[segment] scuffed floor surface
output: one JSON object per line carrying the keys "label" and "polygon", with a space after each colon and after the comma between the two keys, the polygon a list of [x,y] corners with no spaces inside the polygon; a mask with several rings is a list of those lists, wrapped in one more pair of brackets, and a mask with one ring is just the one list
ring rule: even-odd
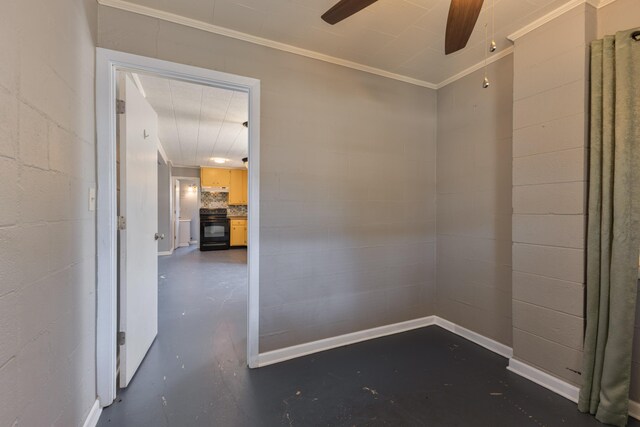
{"label": "scuffed floor surface", "polygon": [[[578,413],[575,404],[506,370],[507,360],[435,326],[328,351],[256,370],[248,370],[245,361],[246,335],[246,251],[199,252],[193,248],[184,248],[169,257],[160,258],[159,335],[128,389],[121,391],[115,403],[102,413],[98,426],[176,426],[466,426],[602,426],[594,418]],[[639,427],[640,423],[631,420],[630,426]]]}

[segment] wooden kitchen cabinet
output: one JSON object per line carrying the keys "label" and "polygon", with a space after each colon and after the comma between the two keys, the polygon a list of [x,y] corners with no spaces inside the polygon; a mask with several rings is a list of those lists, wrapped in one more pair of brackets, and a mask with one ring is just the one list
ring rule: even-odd
{"label": "wooden kitchen cabinet", "polygon": [[247,193],[248,181],[247,183],[248,176],[246,169],[232,169],[230,172],[229,201],[229,205],[248,205],[248,197]]}
{"label": "wooden kitchen cabinet", "polygon": [[230,169],[208,168],[201,168],[201,187],[229,187],[231,179]]}
{"label": "wooden kitchen cabinet", "polygon": [[231,227],[230,246],[234,247],[243,246],[247,246],[247,219],[237,219],[235,220],[231,220]]}

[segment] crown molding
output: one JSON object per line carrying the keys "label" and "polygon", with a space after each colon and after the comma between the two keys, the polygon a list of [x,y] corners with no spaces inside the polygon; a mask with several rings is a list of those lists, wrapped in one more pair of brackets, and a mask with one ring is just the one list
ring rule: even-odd
{"label": "crown molding", "polygon": [[97,0],[100,5],[106,6],[177,24],[255,44],[306,57],[334,64],[403,82],[432,89],[437,89],[437,84],[391,72],[328,55],[260,37],[208,23],[152,8],[135,4],[124,0]]}
{"label": "crown molding", "polygon": [[557,18],[579,6],[584,5],[588,5],[598,9],[602,8],[616,1],[617,0],[572,0],[567,3],[552,11],[529,24],[507,36],[510,41],[514,42],[521,37]]}
{"label": "crown molding", "polygon": [[514,42],[518,39],[527,34],[553,20],[581,5],[585,4],[590,0],[572,0],[556,9],[509,35],[507,37],[510,41]]}
{"label": "crown molding", "polygon": [[[438,83],[434,83],[387,71],[351,61],[271,40],[186,17],[152,8],[135,4],[125,0],[97,0],[100,5],[114,8],[212,33],[306,57],[384,77],[422,87],[437,90],[482,68],[485,64],[484,60]],[[617,0],[572,0],[567,3],[509,35],[507,39],[513,42],[521,37],[581,5],[586,4],[599,9],[612,3]],[[490,64],[503,58],[513,52],[513,45],[493,55],[486,62]]]}
{"label": "crown molding", "polygon": [[[485,60],[478,63],[454,75],[441,82],[437,85],[437,89],[444,87],[472,73],[481,69],[485,66]],[[486,62],[486,65],[493,63],[513,53],[514,49],[513,45],[508,47],[502,50],[488,58]]]}
{"label": "crown molding", "polygon": [[[606,6],[610,4],[615,2],[617,0],[599,0],[601,1],[597,2],[597,6],[596,6],[598,9]],[[596,0],[591,0],[594,1],[598,1]]]}

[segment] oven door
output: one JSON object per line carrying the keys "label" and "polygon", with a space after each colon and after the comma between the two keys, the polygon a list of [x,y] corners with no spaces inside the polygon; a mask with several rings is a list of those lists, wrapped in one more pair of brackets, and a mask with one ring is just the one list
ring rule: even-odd
{"label": "oven door", "polygon": [[204,250],[229,249],[230,233],[229,220],[201,220],[200,233],[200,249]]}

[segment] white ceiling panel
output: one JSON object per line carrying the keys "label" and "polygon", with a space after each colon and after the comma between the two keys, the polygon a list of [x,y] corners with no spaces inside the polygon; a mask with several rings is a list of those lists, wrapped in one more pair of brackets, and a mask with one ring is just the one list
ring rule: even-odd
{"label": "white ceiling panel", "polygon": [[484,25],[488,24],[491,30],[492,8],[495,2],[496,41],[502,50],[510,45],[505,36],[571,0],[485,0],[482,13],[466,49],[449,56],[444,56],[444,35],[450,0],[380,0],[357,14],[332,27],[320,19],[321,15],[339,0],[126,0],[134,3],[249,34],[302,48],[436,84],[484,60]]}
{"label": "white ceiling panel", "polygon": [[243,167],[241,158],[248,157],[248,131],[242,124],[248,120],[248,95],[244,93],[162,78],[156,76],[139,74],[139,79],[147,99],[159,116],[159,137],[165,151],[174,165],[185,166],[219,166],[211,158],[225,158],[230,160],[223,166],[230,167]]}

